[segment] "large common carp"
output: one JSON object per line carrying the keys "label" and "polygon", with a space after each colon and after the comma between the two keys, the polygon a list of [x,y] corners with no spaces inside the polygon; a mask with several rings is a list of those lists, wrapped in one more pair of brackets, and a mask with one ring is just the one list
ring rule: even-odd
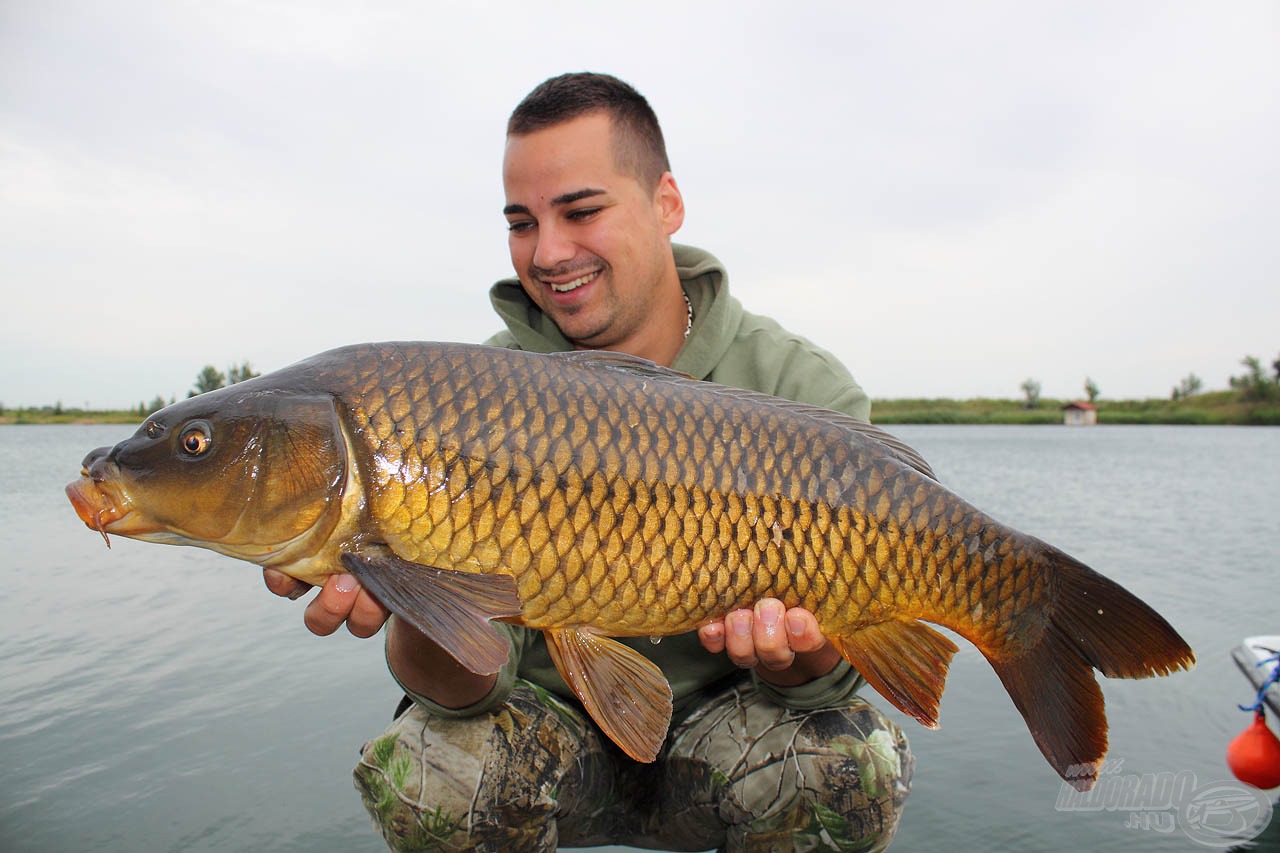
{"label": "large common carp", "polygon": [[915,451],[875,428],[829,410],[695,380],[627,355],[593,352],[542,355],[460,344],[388,343],[338,348],[267,375],[179,402],[150,416],[131,438],[89,454],[68,493],[83,522],[96,530],[149,541],[202,546],[319,584],[331,573],[350,571],[390,609],[428,634],[474,673],[494,673],[507,658],[507,642],[489,622],[495,618],[543,630],[555,664],[602,730],[638,761],[655,759],[670,721],[670,690],[660,669],[613,637],[680,634],[769,595],[814,611],[825,634],[885,699],[932,727],[955,645],[924,622],[946,625],[976,645],[995,669],[1052,767],[1079,788],[1091,787],[1108,745],[1103,699],[1091,669],[1112,677],[1144,678],[1192,666],[1193,651],[1158,614],[1123,588],[1044,542],[1001,524],[941,486]]}

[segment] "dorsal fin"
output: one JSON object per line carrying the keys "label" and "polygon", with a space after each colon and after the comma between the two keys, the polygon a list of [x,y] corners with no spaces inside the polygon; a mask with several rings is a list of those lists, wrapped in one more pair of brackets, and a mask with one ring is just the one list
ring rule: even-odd
{"label": "dorsal fin", "polygon": [[938,479],[930,466],[916,450],[895,436],[874,425],[858,420],[847,414],[813,404],[793,401],[756,391],[747,390],[696,379],[688,375],[660,365],[649,360],[623,353],[601,350],[578,350],[549,354],[551,356],[585,368],[615,370],[636,376],[668,382],[674,385],[693,385],[702,390],[774,407],[810,417],[816,420],[854,432],[881,445],[897,460],[932,479]]}
{"label": "dorsal fin", "polygon": [[864,436],[882,445],[889,450],[895,458],[922,474],[934,480],[938,479],[928,463],[919,452],[899,438],[879,427],[856,419],[845,413],[814,405],[783,400],[784,407],[839,426]]}
{"label": "dorsal fin", "polygon": [[572,351],[549,353],[550,357],[559,359],[588,368],[610,369],[650,378],[671,380],[678,379],[697,381],[689,375],[658,364],[650,360],[624,353],[605,350],[576,350]]}

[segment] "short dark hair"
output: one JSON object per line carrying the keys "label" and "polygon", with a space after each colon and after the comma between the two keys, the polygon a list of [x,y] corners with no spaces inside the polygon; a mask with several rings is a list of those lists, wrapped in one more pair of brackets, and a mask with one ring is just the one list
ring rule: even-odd
{"label": "short dark hair", "polygon": [[611,75],[577,71],[553,77],[540,84],[525,97],[511,114],[507,128],[507,135],[524,135],[554,126],[591,113],[602,112],[609,114],[612,122],[615,160],[619,169],[634,175],[647,190],[655,190],[663,173],[670,170],[663,137],[656,115],[645,98],[630,85]]}

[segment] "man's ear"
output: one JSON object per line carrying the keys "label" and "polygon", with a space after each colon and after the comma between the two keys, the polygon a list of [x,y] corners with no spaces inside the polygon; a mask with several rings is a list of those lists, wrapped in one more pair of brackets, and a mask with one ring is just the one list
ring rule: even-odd
{"label": "man's ear", "polygon": [[664,172],[660,179],[655,195],[655,204],[666,235],[670,236],[676,233],[682,225],[684,217],[684,206],[682,196],[673,176],[670,172]]}

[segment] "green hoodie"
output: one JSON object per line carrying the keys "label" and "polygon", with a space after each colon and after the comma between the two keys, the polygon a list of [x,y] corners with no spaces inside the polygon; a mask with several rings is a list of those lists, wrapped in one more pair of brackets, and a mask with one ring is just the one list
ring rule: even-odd
{"label": "green hoodie", "polygon": [[[870,400],[838,359],[801,337],[785,330],[773,320],[747,312],[728,291],[727,273],[714,255],[692,247],[672,245],[678,274],[695,313],[692,328],[672,367],[693,377],[840,410],[864,421],[869,420]],[[740,671],[725,655],[709,655],[693,632],[664,638],[659,645],[644,638],[619,638],[655,662],[671,683],[676,718],[689,711]],[[504,703],[518,676],[572,700],[576,699],[553,665],[540,631],[495,623],[510,634],[513,650],[490,693],[474,705],[459,709],[448,709],[406,689],[407,694],[436,714],[452,717],[474,716]],[[489,292],[493,306],[508,328],[487,340],[485,344],[542,353],[572,350],[573,346],[546,315],[530,300],[516,278],[497,282]],[[799,709],[825,707],[850,698],[863,683],[858,673],[843,661],[830,674],[798,687],[778,688],[751,675],[759,691],[775,703]]]}
{"label": "green hoodie", "polygon": [[[845,412],[860,420],[869,421],[870,400],[846,369],[834,356],[798,335],[788,332],[772,319],[747,312],[728,289],[728,276],[723,266],[712,254],[690,246],[672,245],[677,271],[694,311],[694,326],[671,367],[696,378],[756,391]],[[487,344],[534,352],[547,353],[574,349],[552,321],[531,301],[516,278],[495,283],[489,294],[493,306],[508,328],[486,340]]]}

